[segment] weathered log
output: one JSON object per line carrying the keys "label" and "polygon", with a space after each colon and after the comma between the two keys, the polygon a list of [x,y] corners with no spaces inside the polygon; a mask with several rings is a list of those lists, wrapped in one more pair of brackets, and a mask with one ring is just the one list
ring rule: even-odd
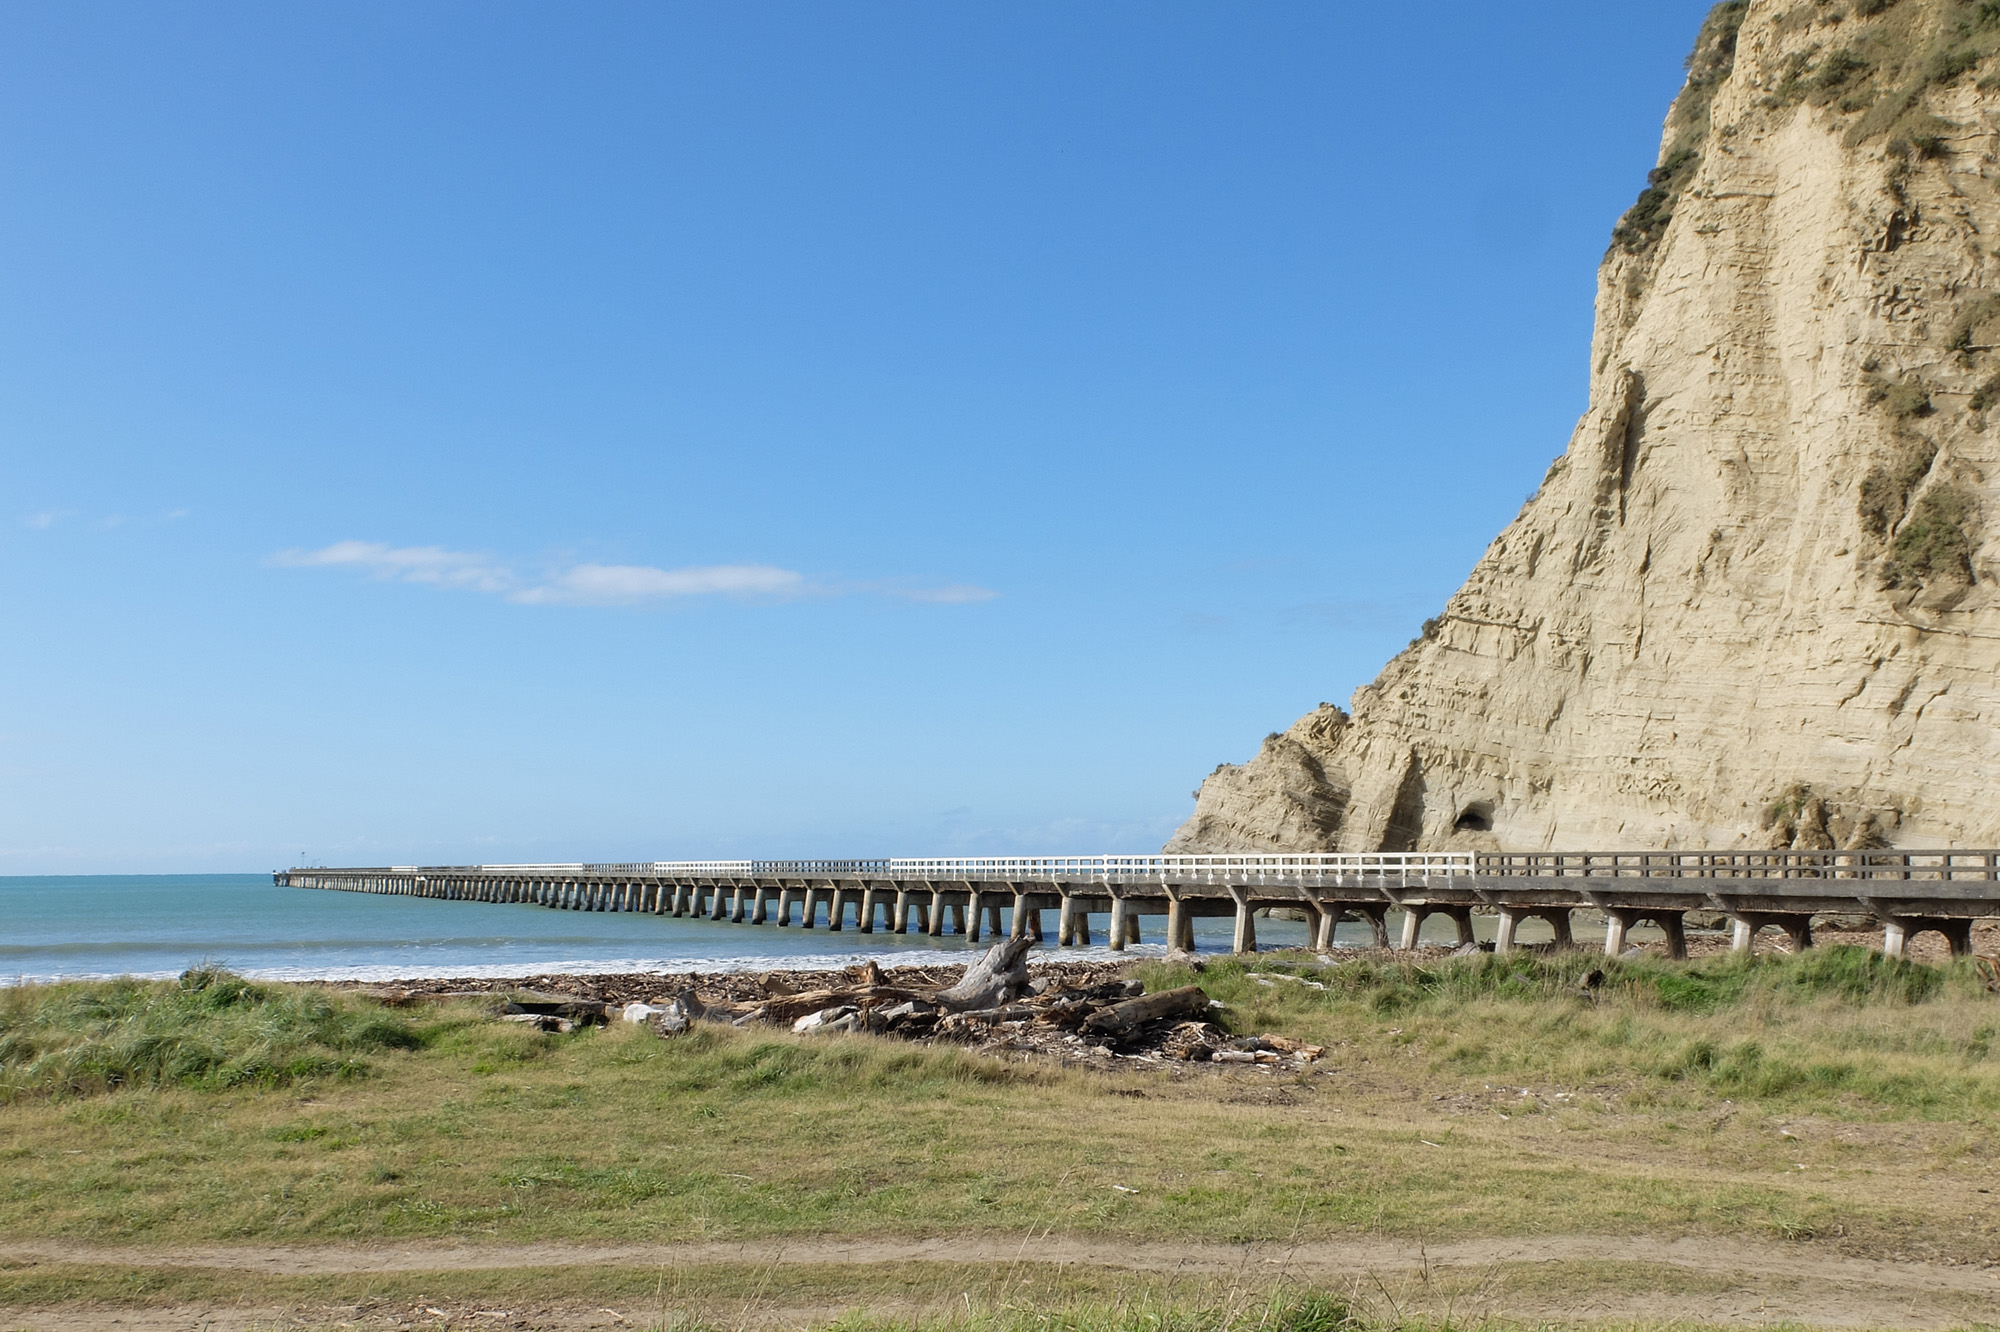
{"label": "weathered log", "polygon": [[775,996],[762,1005],[760,1010],[767,1021],[789,1023],[797,1018],[824,1008],[845,1005],[867,1008],[900,1003],[921,997],[918,992],[900,987],[884,985],[866,985],[808,991],[784,996]]}
{"label": "weathered log", "polygon": [[535,1015],[556,1017],[587,1024],[603,1024],[606,1020],[606,1005],[600,1002],[575,999],[531,999],[508,1002],[502,1010],[508,1016]]}
{"label": "weathered log", "polygon": [[993,1008],[1007,1003],[1025,991],[1028,983],[1026,956],[1034,941],[1017,935],[995,945],[976,963],[971,966],[956,984],[937,993],[933,1000],[946,1010],[963,1011]]}
{"label": "weathered log", "polygon": [[1123,1001],[1098,1010],[1083,1022],[1085,1032],[1102,1033],[1119,1033],[1160,1019],[1205,1013],[1209,1003],[1208,997],[1199,986],[1190,986]]}
{"label": "weathered log", "polygon": [[965,1020],[996,1024],[1009,1021],[1024,1021],[1036,1018],[1041,1011],[1036,1007],[1025,1003],[1006,1003],[990,1009],[970,1010],[956,1015]]}

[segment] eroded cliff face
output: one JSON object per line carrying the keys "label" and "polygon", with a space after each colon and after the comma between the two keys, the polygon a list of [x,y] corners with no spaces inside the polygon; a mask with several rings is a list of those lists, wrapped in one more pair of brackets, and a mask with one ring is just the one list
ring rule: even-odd
{"label": "eroded cliff face", "polygon": [[1589,409],[1540,487],[1424,633],[1341,711],[1324,707],[1207,779],[1169,851],[2000,845],[2000,173],[2000,5],[1943,0],[1753,0],[1718,6],[1703,29],[1647,192],[1621,223],[1600,272]]}

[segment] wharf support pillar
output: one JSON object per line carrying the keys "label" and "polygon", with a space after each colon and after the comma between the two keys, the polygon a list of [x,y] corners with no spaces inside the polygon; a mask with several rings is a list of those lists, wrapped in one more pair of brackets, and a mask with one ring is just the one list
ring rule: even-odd
{"label": "wharf support pillar", "polygon": [[1972,952],[1971,933],[1973,922],[1970,918],[1952,918],[1879,916],[1884,932],[1884,955],[1894,958],[1905,957],[1908,941],[1929,929],[1944,935],[1953,958],[1969,956]]}
{"label": "wharf support pillar", "polygon": [[1731,912],[1732,928],[1732,951],[1745,952],[1751,949],[1756,934],[1768,926],[1775,926],[1785,932],[1795,953],[1814,946],[1810,914],[1752,912]]}
{"label": "wharf support pillar", "polygon": [[1470,906],[1438,905],[1409,905],[1405,910],[1400,946],[1405,951],[1416,948],[1423,923],[1432,915],[1445,915],[1453,921],[1456,927],[1456,945],[1463,946],[1475,942]]}
{"label": "wharf support pillar", "polygon": [[1232,942],[1232,952],[1240,955],[1257,953],[1254,908],[1246,893],[1232,887],[1231,894],[1235,902],[1234,924]]}
{"label": "wharf support pillar", "polygon": [[1625,950],[1627,933],[1633,925],[1646,921],[1654,923],[1666,934],[1669,959],[1686,960],[1687,951],[1683,912],[1636,909],[1606,908],[1607,921],[1604,953],[1605,957],[1619,957]]}
{"label": "wharf support pillar", "polygon": [[1030,899],[1027,894],[1017,892],[1014,898],[1011,935],[1015,937],[1027,937],[1039,943],[1044,940],[1040,908],[1029,905]]}
{"label": "wharf support pillar", "polygon": [[1553,944],[1566,949],[1574,944],[1569,908],[1547,908],[1504,906],[1497,907],[1497,922],[1494,946],[1495,954],[1512,952],[1517,945],[1518,924],[1527,919],[1541,919],[1549,924],[1554,935]]}
{"label": "wharf support pillar", "polygon": [[1061,898],[1058,920],[1058,934],[1057,941],[1059,946],[1087,946],[1092,942],[1089,923],[1088,901],[1071,894],[1066,894]]}

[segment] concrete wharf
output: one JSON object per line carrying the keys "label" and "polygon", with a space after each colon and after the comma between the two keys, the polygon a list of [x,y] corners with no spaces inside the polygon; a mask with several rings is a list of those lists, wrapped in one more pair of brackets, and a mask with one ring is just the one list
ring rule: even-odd
{"label": "concrete wharf", "polygon": [[1474,911],[1497,915],[1495,951],[1510,951],[1522,920],[1546,920],[1560,943],[1572,943],[1571,913],[1584,909],[1605,917],[1605,954],[1618,955],[1632,926],[1651,922],[1665,934],[1670,956],[1686,957],[1685,918],[1689,912],[1721,913],[1733,923],[1733,947],[1746,950],[1759,930],[1777,928],[1798,948],[1811,947],[1813,920],[1826,915],[1869,916],[1883,929],[1885,954],[1901,956],[1909,939],[1928,929],[1943,934],[1955,956],[1970,952],[1973,921],[2000,915],[2000,851],[1741,851],[1196,855],[743,861],[290,869],[273,874],[278,886],[704,918],[762,925],[962,936],[1021,933],[1044,939],[1044,912],[1055,911],[1058,945],[1089,945],[1100,915],[1105,943],[1116,951],[1142,939],[1141,919],[1164,916],[1166,944],[1191,949],[1196,917],[1233,917],[1233,951],[1256,952],[1256,911],[1288,907],[1306,912],[1314,948],[1329,948],[1341,920],[1365,921],[1378,946],[1389,947],[1391,912],[1400,918],[1399,947],[1411,949],[1430,915],[1452,920],[1459,944],[1472,943]]}

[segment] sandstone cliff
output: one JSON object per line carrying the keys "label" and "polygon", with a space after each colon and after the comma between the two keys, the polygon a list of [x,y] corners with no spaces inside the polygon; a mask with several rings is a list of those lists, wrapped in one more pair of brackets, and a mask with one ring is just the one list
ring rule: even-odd
{"label": "sandstone cliff", "polygon": [[1731,0],[1704,24],[1647,190],[1619,225],[1600,271],[1588,410],[1539,488],[1424,632],[1342,711],[1326,706],[1266,742],[1254,760],[1212,773],[1169,851],[2000,845],[2000,120],[2000,0]]}

